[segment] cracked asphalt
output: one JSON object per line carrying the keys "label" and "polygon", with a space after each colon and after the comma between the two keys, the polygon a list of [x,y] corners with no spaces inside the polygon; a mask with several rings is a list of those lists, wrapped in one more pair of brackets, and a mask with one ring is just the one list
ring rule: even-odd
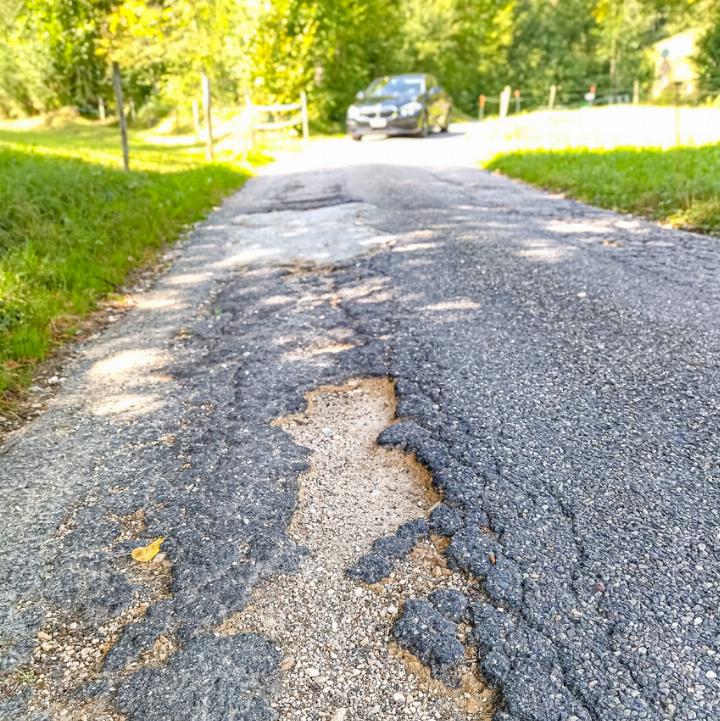
{"label": "cracked asphalt", "polygon": [[[585,206],[476,170],[477,132],[468,124],[446,136],[370,141],[324,140],[280,159],[217,210],[172,252],[173,266],[149,291],[135,293],[133,310],[79,350],[49,408],[0,447],[0,578],[0,718],[12,720],[204,721],[274,719],[284,649],[262,633],[222,634],[222,623],[248,606],[254,587],[283,573],[292,581],[308,551],[287,533],[312,454],[272,421],[303,410],[310,391],[356,378],[390,377],[395,383],[397,421],[379,435],[380,444],[411,452],[430,472],[443,501],[428,515],[374,545],[347,571],[374,584],[422,537],[438,540],[448,567],[472,584],[473,592],[407,597],[393,620],[399,642],[438,671],[463,657],[456,624],[467,623],[484,683],[496,690],[495,721],[720,720],[720,411],[720,247],[718,241]],[[128,551],[163,535],[163,560],[139,570]],[[386,709],[352,718],[412,718],[389,701]]]}

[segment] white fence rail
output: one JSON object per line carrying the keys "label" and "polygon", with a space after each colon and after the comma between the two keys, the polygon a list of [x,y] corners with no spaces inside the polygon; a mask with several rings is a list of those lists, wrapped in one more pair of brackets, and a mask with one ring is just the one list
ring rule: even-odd
{"label": "white fence rail", "polygon": [[[270,131],[293,127],[301,127],[304,141],[309,141],[309,128],[306,92],[302,92],[298,103],[289,103],[269,105],[255,105],[248,96],[246,100],[252,136],[259,131]],[[289,118],[282,120],[263,121],[263,117],[269,114],[275,115],[279,113],[296,113]]]}

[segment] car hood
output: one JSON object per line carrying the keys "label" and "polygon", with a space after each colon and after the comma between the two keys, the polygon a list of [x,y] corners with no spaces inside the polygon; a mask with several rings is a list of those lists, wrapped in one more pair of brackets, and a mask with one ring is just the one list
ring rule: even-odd
{"label": "car hood", "polygon": [[379,105],[384,106],[390,105],[395,106],[399,106],[409,102],[418,100],[419,96],[415,94],[409,94],[407,95],[398,95],[394,96],[386,95],[367,96],[360,101],[356,101],[356,105],[359,107],[375,106]]}

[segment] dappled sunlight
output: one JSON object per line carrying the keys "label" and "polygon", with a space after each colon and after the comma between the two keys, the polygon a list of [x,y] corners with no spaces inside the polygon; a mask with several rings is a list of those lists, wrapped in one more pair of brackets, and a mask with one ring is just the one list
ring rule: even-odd
{"label": "dappled sunlight", "polygon": [[183,273],[167,278],[167,284],[175,286],[186,286],[184,285],[192,286],[207,281],[212,277],[210,273],[205,272],[203,273]]}
{"label": "dappled sunlight", "polygon": [[98,382],[108,382],[116,384],[125,384],[133,378],[137,379],[140,374],[163,367],[169,360],[165,352],[155,349],[134,349],[119,352],[105,359],[96,362],[88,372],[88,377],[92,380]]}
{"label": "dappled sunlight", "polygon": [[392,248],[392,252],[399,253],[406,253],[434,249],[442,247],[443,243],[433,242],[418,242],[414,243],[404,243],[401,245],[396,246]]}
{"label": "dappled sunlight", "polygon": [[379,276],[370,281],[343,288],[340,292],[340,297],[344,300],[350,300],[357,301],[364,298],[373,298],[385,293],[389,285],[391,285],[390,279],[384,276]]}
{"label": "dappled sunlight", "polygon": [[155,310],[171,309],[178,310],[182,309],[185,305],[176,294],[168,292],[163,294],[155,294],[151,297],[146,297],[142,295],[138,296],[135,302],[135,307],[140,310],[148,311]]}
{"label": "dappled sunlight", "polygon": [[550,263],[554,263],[562,261],[576,252],[576,248],[568,245],[559,245],[550,241],[534,240],[523,243],[525,248],[515,252],[515,255],[530,261]]}
{"label": "dappled sunlight", "polygon": [[222,260],[215,262],[212,267],[215,269],[220,270],[236,268],[256,262],[261,261],[268,261],[281,256],[283,252],[279,249],[271,249],[254,244],[237,253],[228,256]]}
{"label": "dappled sunlight", "polygon": [[292,296],[282,295],[275,295],[273,296],[269,296],[263,299],[261,302],[262,305],[274,307],[283,305],[292,304],[296,301]]}
{"label": "dappled sunlight", "polygon": [[546,224],[547,229],[554,233],[569,234],[580,234],[584,233],[597,234],[606,234],[610,227],[609,221],[583,220],[585,221],[571,220],[555,219]]}
{"label": "dappled sunlight", "polygon": [[[356,344],[352,343],[333,341],[324,341],[307,347],[301,348],[285,353],[282,357],[282,362],[298,362],[317,361],[319,356],[333,356],[356,347]],[[322,362],[328,365],[334,362],[331,358],[325,358]]]}
{"label": "dappled sunlight", "polygon": [[481,307],[479,303],[468,298],[462,298],[460,299],[444,301],[427,305],[423,307],[423,310],[434,312],[438,312],[460,310],[475,310]]}
{"label": "dappled sunlight", "polygon": [[92,406],[92,410],[93,414],[101,417],[122,415],[126,418],[134,418],[151,414],[160,410],[163,406],[163,401],[159,396],[152,394],[141,394],[123,393],[109,398]]}
{"label": "dappled sunlight", "polygon": [[379,303],[386,302],[392,300],[394,296],[391,291],[385,291],[383,292],[375,292],[362,297],[356,298],[356,302],[360,304]]}

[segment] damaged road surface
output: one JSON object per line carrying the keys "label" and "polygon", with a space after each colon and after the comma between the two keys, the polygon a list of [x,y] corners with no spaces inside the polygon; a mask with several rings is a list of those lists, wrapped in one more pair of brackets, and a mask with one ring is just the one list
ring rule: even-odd
{"label": "damaged road surface", "polygon": [[[353,721],[397,719],[527,721],[720,720],[720,427],[720,246],[716,240],[666,229],[554,197],[476,170],[472,125],[444,136],[370,142],[318,141],[305,152],[281,159],[208,218],[175,250],[172,268],[114,326],[80,348],[49,408],[0,448],[0,575],[0,719],[11,721]],[[138,561],[130,552],[160,538],[158,554]]]}

